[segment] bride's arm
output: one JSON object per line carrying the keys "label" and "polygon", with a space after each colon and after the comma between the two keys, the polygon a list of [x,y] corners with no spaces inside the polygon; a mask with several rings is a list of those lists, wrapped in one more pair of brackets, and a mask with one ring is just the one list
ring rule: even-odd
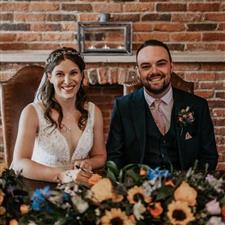
{"label": "bride's arm", "polygon": [[10,167],[17,171],[22,171],[22,175],[27,178],[46,181],[56,182],[63,169],[58,168],[54,168],[42,165],[31,160],[32,155],[34,146],[35,139],[39,126],[39,122],[37,114],[33,106],[29,103],[23,110],[21,114],[19,124],[17,137],[15,146],[14,150],[13,161]]}

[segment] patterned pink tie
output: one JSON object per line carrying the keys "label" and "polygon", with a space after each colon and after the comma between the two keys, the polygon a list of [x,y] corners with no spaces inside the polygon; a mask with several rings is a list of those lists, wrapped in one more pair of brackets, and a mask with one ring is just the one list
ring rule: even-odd
{"label": "patterned pink tie", "polygon": [[152,114],[156,124],[158,128],[163,135],[166,133],[166,126],[165,117],[164,115],[160,109],[161,99],[156,99],[153,104],[154,108],[151,111]]}

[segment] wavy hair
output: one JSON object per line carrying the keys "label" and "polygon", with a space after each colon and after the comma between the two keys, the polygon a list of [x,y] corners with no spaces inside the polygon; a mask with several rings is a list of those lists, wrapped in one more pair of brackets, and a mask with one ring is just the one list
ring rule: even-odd
{"label": "wavy hair", "polygon": [[[54,50],[49,56],[44,70],[45,76],[45,80],[39,91],[38,97],[42,102],[45,107],[44,113],[44,117],[51,123],[50,126],[54,126],[55,128],[59,127],[60,129],[63,127],[62,124],[63,115],[62,108],[55,98],[55,90],[53,84],[49,81],[48,77],[48,73],[51,73],[56,66],[60,64],[63,60],[68,59],[75,63],[79,68],[82,74],[82,78],[80,87],[77,93],[76,100],[74,103],[74,105],[81,114],[78,123],[78,127],[82,130],[85,128],[88,116],[88,111],[84,107],[85,102],[87,98],[85,91],[82,84],[84,76],[83,72],[85,68],[85,63],[79,52],[72,48],[65,47]],[[57,122],[53,119],[51,115],[52,109],[56,110],[59,114]]]}

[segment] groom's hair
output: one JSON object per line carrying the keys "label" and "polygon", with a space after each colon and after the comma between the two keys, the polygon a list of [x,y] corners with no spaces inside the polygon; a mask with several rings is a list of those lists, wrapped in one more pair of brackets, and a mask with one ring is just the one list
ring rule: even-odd
{"label": "groom's hair", "polygon": [[138,55],[140,51],[140,50],[148,46],[159,46],[164,48],[167,52],[169,56],[170,62],[172,62],[172,59],[169,48],[168,47],[166,44],[158,40],[152,39],[146,41],[137,49],[136,56],[136,62],[137,60]]}

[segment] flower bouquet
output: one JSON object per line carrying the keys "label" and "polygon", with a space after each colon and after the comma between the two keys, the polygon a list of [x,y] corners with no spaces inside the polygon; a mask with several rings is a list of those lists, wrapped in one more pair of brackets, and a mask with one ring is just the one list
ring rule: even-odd
{"label": "flower bouquet", "polygon": [[195,128],[194,124],[196,121],[195,122],[194,112],[190,106],[186,106],[182,108],[181,109],[177,116],[177,124],[180,128],[181,129],[180,134],[181,137],[185,132],[185,139],[190,139],[194,133],[195,132]]}
{"label": "flower bouquet", "polygon": [[182,108],[178,114],[177,119],[177,121],[181,127],[186,127],[192,124],[195,120],[194,116],[194,112],[191,110],[190,106],[186,106],[185,108]]}
{"label": "flower bouquet", "polygon": [[[157,225],[225,225],[225,198],[224,194],[225,186],[225,179],[224,175],[217,172],[210,174],[205,171],[201,172],[196,171],[195,167],[186,172],[176,171],[172,174],[166,170],[161,170],[160,168],[152,169],[146,165],[138,164],[131,164],[119,170],[113,162],[109,161],[106,166],[103,177],[95,175],[90,180],[91,186],[79,185],[73,183],[63,184],[59,184],[56,188],[52,189],[48,187],[41,189],[37,189],[31,196],[29,202],[25,201],[25,194],[17,203],[22,205],[29,204],[29,210],[23,213],[19,209],[17,214],[12,213],[14,205],[11,204],[2,215],[3,220],[3,224],[13,221],[19,224],[25,224],[34,225],[38,224],[61,225],[71,224],[87,225],[97,224],[104,225],[142,225],[146,224]],[[1,207],[5,207],[6,202],[8,202],[8,194],[0,185],[0,189],[4,196],[4,200],[1,204]],[[6,175],[1,176],[1,186],[5,181]],[[14,173],[10,170],[7,170],[5,174]],[[15,176],[16,182],[20,181]],[[4,216],[6,214],[11,215],[8,217]]]}

